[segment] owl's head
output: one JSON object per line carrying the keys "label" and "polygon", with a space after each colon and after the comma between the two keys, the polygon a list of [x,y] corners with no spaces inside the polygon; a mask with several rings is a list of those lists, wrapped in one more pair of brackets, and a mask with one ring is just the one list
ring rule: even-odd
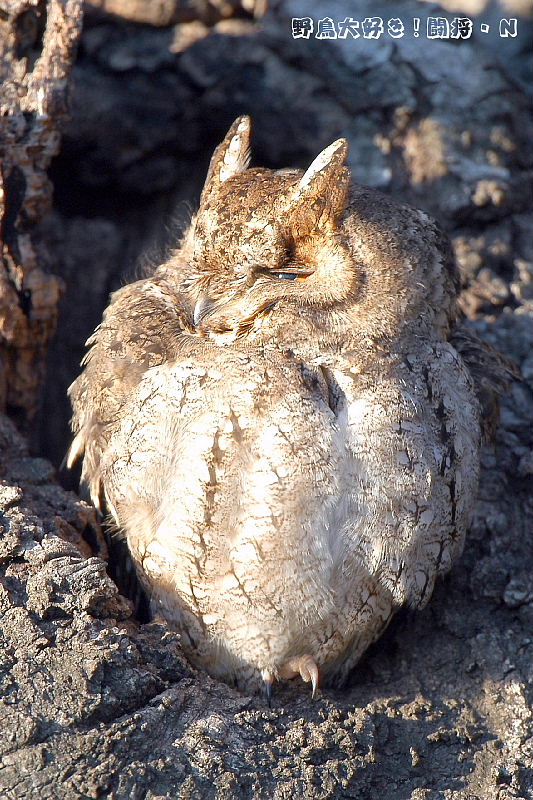
{"label": "owl's head", "polygon": [[428,216],[369,188],[353,185],[345,162],[348,148],[346,140],[341,138],[324,149],[306,170],[248,168],[250,149],[250,119],[239,117],[213,155],[197,213],[182,248],[183,262],[181,290],[196,333],[222,342],[242,337],[263,340],[270,335],[280,345],[284,324],[290,319],[292,332],[298,331],[300,341],[308,334],[322,342],[361,347],[360,343],[392,338],[411,320],[427,321],[426,328],[447,326],[454,295],[451,263],[437,228]]}
{"label": "owl's head", "polygon": [[324,308],[344,302],[357,291],[357,276],[347,243],[338,223],[346,207],[350,174],[344,163],[347,152],[347,140],[340,139],[324,149],[305,172],[295,170],[247,169],[250,152],[250,121],[247,116],[236,120],[212,157],[198,212],[191,235],[192,247],[192,269],[183,286],[195,299],[193,316],[195,328],[204,334],[248,330],[255,319],[283,301],[299,306]]}

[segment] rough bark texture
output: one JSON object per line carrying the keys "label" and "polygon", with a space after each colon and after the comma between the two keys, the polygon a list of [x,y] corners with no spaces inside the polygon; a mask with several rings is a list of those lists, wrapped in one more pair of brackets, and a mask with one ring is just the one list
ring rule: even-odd
{"label": "rough bark texture", "polygon": [[3,378],[0,388],[0,407],[5,410],[7,404],[22,422],[32,418],[36,411],[43,375],[48,342],[55,329],[62,282],[59,278],[46,272],[46,258],[35,249],[31,231],[50,207],[52,189],[46,171],[59,148],[59,126],[66,111],[66,84],[75,45],[81,29],[81,0],[51,0],[47,3],[39,0],[12,0],[0,17],[0,79],[2,83],[0,102],[0,238],[2,245],[0,256],[0,362]]}
{"label": "rough bark texture", "polygon": [[85,0],[89,5],[106,13],[115,15],[127,20],[159,26],[165,26],[177,23],[196,21],[200,21],[207,24],[213,24],[221,19],[227,18],[243,12],[247,12],[255,16],[259,16],[266,10],[267,0]]}
{"label": "rough bark texture", "polygon": [[[57,205],[40,234],[67,286],[36,442],[58,464],[68,440],[65,389],[77,372],[84,339],[98,322],[109,291],[132,274],[139,254],[173,238],[165,232],[179,199],[195,200],[210,150],[239,112],[253,114],[257,162],[275,166],[304,165],[336,136],[349,135],[355,179],[394,193],[436,214],[449,229],[468,284],[461,298],[471,326],[516,361],[526,381],[513,383],[502,405],[502,421],[495,448],[486,448],[478,508],[465,553],[423,613],[402,613],[353,674],[347,690],[323,692],[314,702],[301,684],[278,690],[271,711],[259,697],[246,697],[192,669],[181,656],[177,637],[156,624],[140,625],[104,571],[105,547],[91,509],[55,484],[47,461],[30,458],[12,424],[3,419],[0,426],[2,527],[0,561],[0,754],[0,797],[12,800],[109,797],[118,800],[258,798],[392,800],[493,800],[532,796],[533,780],[531,669],[533,650],[532,522],[530,442],[533,296],[528,195],[530,100],[523,86],[525,26],[514,40],[451,42],[382,39],[341,42],[291,40],[290,16],[361,18],[381,12],[360,2],[307,4],[288,0],[273,5],[261,24],[244,19],[147,26],[89,12],[76,65],[72,113],[61,155],[53,165]],[[407,1],[381,16],[425,17],[427,7]]]}

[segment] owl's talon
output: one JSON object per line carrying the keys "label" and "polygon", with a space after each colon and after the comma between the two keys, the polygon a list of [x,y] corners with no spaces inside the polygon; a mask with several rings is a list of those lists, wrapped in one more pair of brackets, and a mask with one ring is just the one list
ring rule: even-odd
{"label": "owl's talon", "polygon": [[272,701],[273,687],[274,677],[270,671],[263,671],[262,675],[264,686],[265,695],[269,708],[272,708]]}
{"label": "owl's talon", "polygon": [[273,684],[272,682],[268,682],[266,683],[265,684],[265,693],[267,701],[268,707],[272,709],[272,702]]}
{"label": "owl's talon", "polygon": [[313,663],[313,668],[311,672],[312,696],[313,700],[315,698],[319,683],[319,676],[318,667]]}
{"label": "owl's talon", "polygon": [[313,657],[307,653],[298,657],[294,657],[290,659],[285,663],[280,671],[280,677],[289,679],[299,674],[304,682],[311,682],[312,688],[312,697],[315,697],[319,682],[319,670]]}
{"label": "owl's talon", "polygon": [[303,681],[306,682],[311,682],[312,688],[312,698],[315,698],[319,680],[319,673],[318,668],[313,658],[308,655],[303,655],[300,660],[299,671]]}

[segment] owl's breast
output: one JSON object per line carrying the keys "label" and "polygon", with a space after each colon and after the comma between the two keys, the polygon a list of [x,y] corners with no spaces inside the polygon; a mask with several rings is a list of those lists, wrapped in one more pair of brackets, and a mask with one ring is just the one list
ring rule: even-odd
{"label": "owl's breast", "polygon": [[[425,362],[360,375],[344,368],[311,368],[288,356],[249,349],[229,353],[220,347],[215,354],[150,369],[133,397],[102,467],[105,491],[152,597],[165,617],[186,625],[193,649],[205,663],[214,641],[227,650],[229,662],[236,657],[256,663],[279,664],[296,650],[328,652],[330,660],[344,649],[366,617],[383,626],[393,607],[406,601],[421,603],[429,596],[437,573],[447,568],[461,547],[477,475],[476,413],[467,378],[453,353],[443,350],[429,368]],[[459,404],[463,422],[456,421]],[[324,644],[335,636],[337,645]]]}
{"label": "owl's breast", "polygon": [[330,407],[328,388],[320,370],[311,369],[292,359],[256,353],[229,356],[220,350],[207,364],[200,359],[150,369],[125,413],[121,427],[103,466],[106,491],[119,519],[130,516],[135,505],[153,509],[150,528],[135,532],[131,544],[141,560],[157,559],[154,553],[168,548],[169,558],[188,566],[174,579],[185,592],[191,578],[227,586],[234,580],[242,581],[243,591],[252,592],[263,582],[265,563],[280,586],[290,579],[296,564],[318,576],[331,569],[331,510],[340,503],[342,461],[346,458],[345,448],[340,446],[337,419]]}

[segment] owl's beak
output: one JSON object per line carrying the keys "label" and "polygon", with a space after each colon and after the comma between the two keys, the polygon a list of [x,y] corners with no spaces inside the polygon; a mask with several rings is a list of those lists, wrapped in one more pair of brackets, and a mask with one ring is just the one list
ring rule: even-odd
{"label": "owl's beak", "polygon": [[193,313],[193,323],[196,328],[202,321],[213,309],[215,305],[214,301],[206,295],[200,296],[195,305]]}

